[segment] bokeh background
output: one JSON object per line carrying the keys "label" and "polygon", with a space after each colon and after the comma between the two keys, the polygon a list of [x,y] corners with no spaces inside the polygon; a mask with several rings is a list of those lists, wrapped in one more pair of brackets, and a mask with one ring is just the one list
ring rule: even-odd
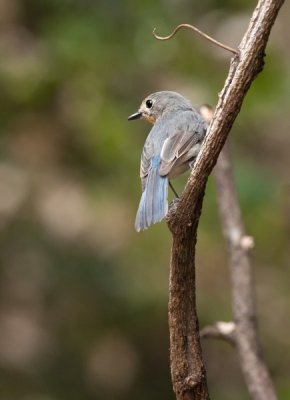
{"label": "bokeh background", "polygon": [[[192,23],[227,44],[237,46],[247,26],[254,4],[248,0],[165,0],[161,1],[145,0],[0,0],[0,244],[0,398],[7,400],[124,400],[173,399],[169,370],[167,313],[170,236],[164,222],[139,235],[135,233],[133,225],[140,194],[139,157],[149,126],[143,121],[127,122],[127,116],[136,111],[143,97],[156,90],[176,90],[190,98],[195,105],[206,103],[215,105],[228,71],[230,55],[189,32],[180,32],[171,42],[158,42],[151,35],[152,28],[157,27],[157,33],[166,35],[180,22]],[[285,2],[268,43],[265,69],[253,84],[231,134],[231,141],[237,186],[248,233],[254,236],[256,245],[252,255],[255,272],[260,335],[265,356],[281,400],[290,398],[290,271],[289,267],[290,201],[290,124],[289,120],[290,100],[289,3]],[[200,325],[231,319],[230,292],[226,253],[216,209],[214,184],[209,180],[199,232],[197,284]],[[226,344],[207,340],[203,343],[211,396],[215,400],[249,399],[241,374],[235,351]],[[186,180],[184,176],[174,183],[180,193]]]}

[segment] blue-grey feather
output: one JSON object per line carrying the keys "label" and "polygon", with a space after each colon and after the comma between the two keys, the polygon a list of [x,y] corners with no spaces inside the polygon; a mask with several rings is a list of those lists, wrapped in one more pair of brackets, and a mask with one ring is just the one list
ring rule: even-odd
{"label": "blue-grey feather", "polygon": [[167,213],[168,207],[167,199],[168,191],[168,178],[160,176],[159,172],[160,160],[160,156],[156,156],[152,158],[150,167],[147,179],[145,188],[142,194],[137,213],[135,223],[135,227],[137,231],[147,229],[150,225],[160,221],[164,218]]}

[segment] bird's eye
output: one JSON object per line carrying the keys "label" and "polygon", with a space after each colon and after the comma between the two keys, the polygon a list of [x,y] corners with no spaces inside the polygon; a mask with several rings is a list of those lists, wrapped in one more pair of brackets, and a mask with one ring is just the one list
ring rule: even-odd
{"label": "bird's eye", "polygon": [[153,103],[154,102],[150,99],[149,98],[146,102],[146,107],[150,109],[152,107]]}

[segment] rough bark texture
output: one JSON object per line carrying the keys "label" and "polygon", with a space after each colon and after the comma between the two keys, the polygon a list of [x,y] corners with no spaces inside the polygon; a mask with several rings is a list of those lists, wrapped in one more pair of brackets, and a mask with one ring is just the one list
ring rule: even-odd
{"label": "rough bark texture", "polygon": [[[171,370],[174,389],[178,398],[186,400],[197,399],[209,399],[206,382],[206,372],[202,360],[199,336],[199,328],[196,310],[195,287],[195,268],[194,263],[197,226],[201,210],[203,196],[202,192],[195,208],[196,213],[192,225],[187,227],[186,234],[182,237],[180,236],[178,241],[173,243],[171,258],[170,283],[169,306],[170,354],[171,352]],[[188,245],[188,236],[191,241],[191,245]]]}
{"label": "rough bark texture", "polygon": [[277,399],[274,389],[267,367],[263,360],[261,353],[257,335],[255,298],[253,287],[253,279],[252,268],[248,252],[250,247],[246,245],[251,242],[246,235],[236,194],[233,179],[228,146],[226,144],[219,157],[214,173],[216,184],[218,207],[224,236],[228,246],[230,262],[230,267],[232,298],[232,303],[235,325],[235,344],[237,348],[241,366],[248,389],[252,399],[257,400],[275,400]]}
{"label": "rough bark texture", "polygon": [[198,157],[179,204],[175,205],[169,213],[168,224],[173,236],[171,263],[169,311],[170,343],[171,371],[173,386],[177,400],[200,400],[209,399],[205,369],[202,358],[196,310],[195,289],[195,248],[198,223],[201,210],[204,190],[208,177],[214,166],[234,121],[241,107],[244,98],[253,80],[262,69],[264,52],[272,26],[279,10],[284,0],[260,0],[253,14],[247,31],[239,47],[240,55],[232,58],[229,74],[224,87],[220,95],[215,114],[200,153]]}

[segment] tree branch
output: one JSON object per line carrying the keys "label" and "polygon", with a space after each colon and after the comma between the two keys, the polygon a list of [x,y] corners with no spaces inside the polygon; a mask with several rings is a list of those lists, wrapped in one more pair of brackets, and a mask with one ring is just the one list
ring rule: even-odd
{"label": "tree branch", "polygon": [[229,262],[231,278],[232,300],[232,305],[235,323],[235,340],[241,366],[248,389],[253,400],[275,400],[277,399],[269,373],[261,354],[260,348],[257,335],[255,299],[253,285],[253,279],[252,268],[248,252],[250,248],[247,244],[249,237],[245,235],[245,231],[241,216],[241,212],[235,190],[232,172],[228,145],[226,144],[221,153],[214,171],[216,186],[218,207],[224,236],[227,243],[229,254]]}
{"label": "tree branch", "polygon": [[228,77],[219,98],[215,113],[204,142],[182,196],[178,204],[171,208],[168,218],[168,225],[172,233],[173,239],[170,270],[169,313],[171,372],[174,391],[178,400],[205,400],[209,399],[205,369],[202,358],[196,309],[195,278],[195,246],[197,238],[197,231],[205,187],[209,175],[215,164],[235,119],[240,109],[244,98],[253,80],[262,69],[264,52],[272,26],[279,10],[284,0],[260,0],[254,12],[247,30],[239,47],[240,57],[236,56],[232,59]]}

